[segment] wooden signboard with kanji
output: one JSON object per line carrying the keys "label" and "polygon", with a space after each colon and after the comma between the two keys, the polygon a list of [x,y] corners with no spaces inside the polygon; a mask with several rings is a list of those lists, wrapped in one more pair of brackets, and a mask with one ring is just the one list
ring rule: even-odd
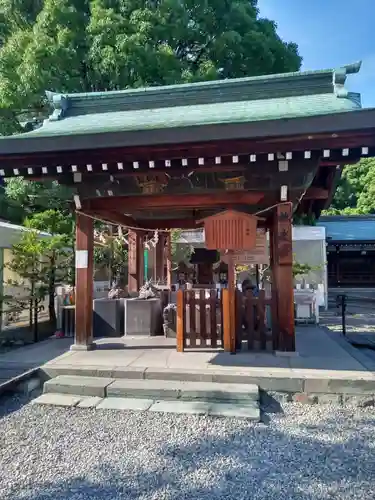
{"label": "wooden signboard with kanji", "polygon": [[279,205],[276,212],[277,222],[277,238],[278,244],[276,245],[275,252],[276,262],[280,265],[287,265],[291,266],[293,262],[292,239],[292,208],[290,204],[283,205]]}
{"label": "wooden signboard with kanji", "polygon": [[128,236],[128,269],[130,274],[136,274],[137,272],[137,234],[133,231],[129,231]]}
{"label": "wooden signboard with kanji", "polygon": [[[233,261],[235,265],[269,265],[270,260],[269,258],[268,245],[267,241],[266,232],[264,229],[257,229],[256,246],[251,250],[244,251],[238,250],[233,252]],[[228,259],[228,255],[225,251],[221,251],[220,254],[221,260],[227,264]]]}
{"label": "wooden signboard with kanji", "polygon": [[205,245],[207,249],[246,250],[252,250],[256,245],[257,217],[252,215],[232,210],[228,210],[203,219],[205,234]]}

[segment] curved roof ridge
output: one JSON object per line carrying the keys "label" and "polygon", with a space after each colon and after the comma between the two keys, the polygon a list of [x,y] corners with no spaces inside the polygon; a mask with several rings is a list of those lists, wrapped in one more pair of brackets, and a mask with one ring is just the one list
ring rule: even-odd
{"label": "curved roof ridge", "polygon": [[357,73],[362,63],[358,62],[335,69],[328,69],[285,73],[233,79],[228,79],[163,86],[152,86],[143,88],[98,92],[67,94],[47,91],[46,96],[54,109],[49,121],[59,120],[65,117],[89,114],[94,114],[98,112],[112,112],[143,109],[153,109],[157,108],[216,103],[260,100],[305,95],[327,94],[331,93],[339,97],[348,97],[348,93],[344,86],[347,74]]}

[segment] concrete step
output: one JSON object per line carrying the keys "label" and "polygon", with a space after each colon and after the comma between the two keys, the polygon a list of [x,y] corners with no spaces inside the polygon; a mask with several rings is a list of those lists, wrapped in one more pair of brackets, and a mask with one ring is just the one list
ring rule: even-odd
{"label": "concrete step", "polygon": [[188,382],[168,380],[146,380],[124,379],[115,379],[100,377],[91,377],[60,375],[44,383],[44,393],[54,393],[78,395],[84,396],[109,397],[141,398],[153,400],[209,401],[228,403],[247,403],[259,401],[259,387],[252,384],[237,384],[209,382]]}
{"label": "concrete step", "polygon": [[67,407],[74,407],[81,409],[95,408],[99,410],[140,411],[144,411],[164,413],[172,413],[192,415],[205,415],[222,417],[243,418],[257,422],[260,422],[260,411],[258,403],[254,401],[245,404],[228,402],[196,401],[151,400],[143,398],[134,398],[108,397],[104,398],[57,393],[49,392],[51,393],[45,393],[32,401],[32,404]]}

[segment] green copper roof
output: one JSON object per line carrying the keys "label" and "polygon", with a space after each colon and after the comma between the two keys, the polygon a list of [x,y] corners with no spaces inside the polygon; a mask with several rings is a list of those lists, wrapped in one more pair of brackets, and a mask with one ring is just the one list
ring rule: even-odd
{"label": "green copper roof", "polygon": [[348,98],[338,99],[332,94],[318,94],[320,95],[278,98],[270,100],[244,101],[236,102],[162,108],[141,110],[98,113],[74,116],[58,121],[47,122],[43,127],[28,135],[42,135],[79,134],[92,133],[170,128],[229,123],[241,123],[279,118],[291,118],[353,110],[359,107],[355,100]]}
{"label": "green copper roof", "polygon": [[200,125],[213,125],[233,123],[246,123],[264,120],[287,119],[336,113],[354,110],[361,108],[360,95],[348,92],[344,86],[347,74],[356,73],[360,70],[360,62],[335,70],[327,70],[293,73],[227,80],[110,92],[63,95],[47,92],[48,97],[55,110],[39,129],[12,138],[61,136],[111,132],[142,131],[161,129],[182,128]]}

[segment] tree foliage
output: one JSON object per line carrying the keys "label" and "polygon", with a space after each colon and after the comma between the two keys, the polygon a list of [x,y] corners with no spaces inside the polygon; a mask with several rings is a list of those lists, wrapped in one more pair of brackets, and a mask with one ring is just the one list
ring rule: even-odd
{"label": "tree foliage", "polygon": [[356,165],[348,165],[344,167],[342,175],[338,183],[334,197],[330,208],[324,214],[344,214],[348,215],[363,214],[375,214],[375,158],[366,158],[361,160]]}
{"label": "tree foliage", "polygon": [[301,61],[296,44],[283,42],[277,34],[275,22],[258,17],[257,0],[100,0],[0,0],[0,134],[8,134],[20,129],[22,119],[43,115],[45,111],[45,89],[59,92],[100,91],[224,78],[228,78],[268,74],[299,70]]}
{"label": "tree foliage", "polygon": [[2,309],[4,309],[4,305],[15,311],[29,308],[29,322],[30,330],[33,325],[34,337],[34,341],[38,341],[38,318],[39,306],[47,293],[47,287],[44,281],[44,270],[43,261],[46,250],[46,242],[42,239],[37,231],[31,230],[23,233],[19,241],[12,246],[12,260],[5,266],[17,276],[17,279],[10,280],[7,284],[19,290],[21,294],[12,296],[1,296]]}
{"label": "tree foliage", "polygon": [[34,181],[30,182],[21,177],[15,177],[6,179],[5,190],[6,195],[9,200],[23,207],[25,217],[36,212],[47,210],[58,210],[67,215],[70,213],[70,205],[72,202],[72,190],[68,187],[61,185],[56,181],[48,181],[38,182]]}

